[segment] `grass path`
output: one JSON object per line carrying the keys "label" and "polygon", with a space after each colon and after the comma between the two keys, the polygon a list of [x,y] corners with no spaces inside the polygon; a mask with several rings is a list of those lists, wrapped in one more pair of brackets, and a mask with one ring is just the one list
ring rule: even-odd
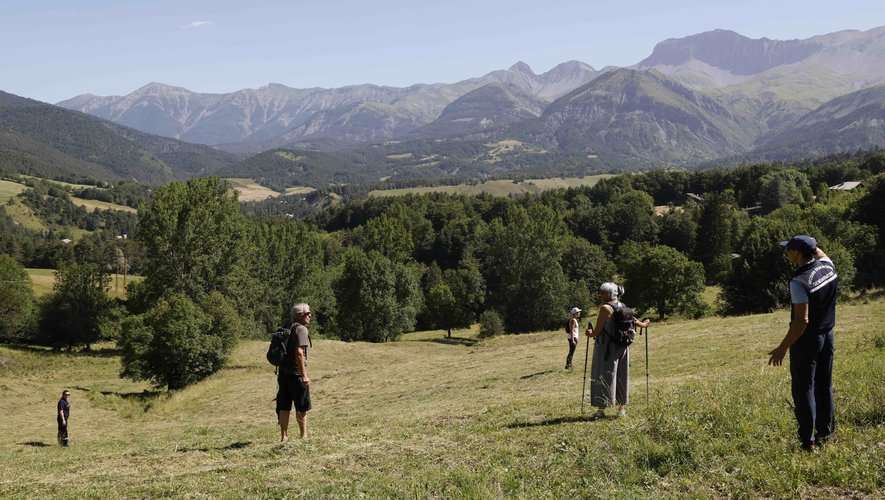
{"label": "grass path", "polygon": [[[644,356],[641,342],[632,354],[633,401],[628,418],[589,422],[579,416],[581,373],[562,371],[567,343],[560,332],[501,337],[478,342],[472,331],[455,332],[455,339],[445,339],[441,331],[409,334],[400,342],[383,345],[316,340],[310,359],[315,409],[309,418],[314,436],[308,441],[277,445],[273,408],[274,374],[264,359],[265,342],[243,341],[224,370],[195,386],[170,395],[118,378],[119,361],[111,350],[85,354],[52,353],[34,349],[0,348],[0,496],[143,497],[174,496],[246,497],[559,498],[569,497],[852,496],[881,497],[885,492],[885,351],[876,347],[868,327],[885,321],[885,301],[840,307],[836,375],[839,439],[817,456],[798,453],[789,403],[788,369],[765,367],[766,354],[785,333],[786,312],[748,317],[675,322],[651,327],[652,405],[644,404]],[[55,448],[53,406],[63,386],[73,389],[72,448]],[[584,343],[578,353],[583,363]]]}

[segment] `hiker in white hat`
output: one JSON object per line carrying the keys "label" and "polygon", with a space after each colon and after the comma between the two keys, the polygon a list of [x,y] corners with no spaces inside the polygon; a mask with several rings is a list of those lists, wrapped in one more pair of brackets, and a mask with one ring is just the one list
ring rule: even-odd
{"label": "hiker in white hat", "polygon": [[573,356],[579,341],[579,321],[582,311],[579,307],[572,307],[569,312],[569,317],[566,329],[567,338],[569,347],[566,362],[565,369],[570,371],[573,367],[572,362]]}

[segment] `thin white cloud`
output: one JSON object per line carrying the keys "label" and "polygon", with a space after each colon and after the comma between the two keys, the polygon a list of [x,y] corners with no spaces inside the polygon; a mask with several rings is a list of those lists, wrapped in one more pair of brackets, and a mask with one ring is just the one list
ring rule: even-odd
{"label": "thin white cloud", "polygon": [[213,21],[202,20],[198,21],[195,21],[183,26],[183,28],[188,29],[193,29],[200,28],[213,25],[214,23]]}

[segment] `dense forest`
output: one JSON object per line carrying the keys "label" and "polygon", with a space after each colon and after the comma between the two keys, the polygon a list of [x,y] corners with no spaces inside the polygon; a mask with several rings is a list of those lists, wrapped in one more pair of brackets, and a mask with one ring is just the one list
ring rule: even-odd
{"label": "dense forest", "polygon": [[[485,331],[523,332],[561,328],[569,306],[592,307],[599,284],[613,279],[625,285],[624,302],[656,318],[770,311],[788,304],[787,278],[791,272],[776,242],[801,232],[814,235],[839,268],[841,292],[848,297],[885,284],[885,205],[885,155],[878,153],[841,156],[797,165],[766,164],[692,172],[663,171],[615,176],[592,186],[505,198],[435,194],[394,198],[355,197],[336,203],[315,203],[313,210],[296,211],[299,217],[280,216],[271,203],[243,208],[225,182],[213,177],[170,183],[149,193],[123,186],[112,200],[131,191],[142,204],[136,221],[99,212],[84,216],[66,205],[66,194],[32,189],[19,196],[38,213],[94,232],[74,245],[59,245],[48,236],[21,228],[0,210],[0,251],[13,257],[1,260],[4,275],[20,276],[20,265],[59,267],[56,291],[38,305],[20,289],[21,312],[0,331],[5,337],[71,347],[114,338],[123,350],[124,375],[173,388],[182,387],[218,369],[238,337],[263,334],[284,323],[294,300],[308,301],[317,313],[314,332],[347,340],[388,341],[414,329],[465,327],[480,320]],[[128,301],[111,301],[101,292],[121,253],[132,257],[130,263],[146,279],[130,286]],[[709,284],[722,289],[716,308],[700,298]],[[862,181],[857,189],[842,192],[829,187],[847,181]],[[63,318],[77,318],[76,327],[67,327]],[[124,230],[135,238],[116,238]]]}

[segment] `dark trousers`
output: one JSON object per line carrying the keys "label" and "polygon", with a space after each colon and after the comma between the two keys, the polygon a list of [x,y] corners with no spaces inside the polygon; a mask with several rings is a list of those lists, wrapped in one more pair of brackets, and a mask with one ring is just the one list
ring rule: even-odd
{"label": "dark trousers", "polygon": [[569,345],[569,349],[566,360],[566,368],[570,368],[572,365],[573,356],[579,341],[570,336],[568,340]]}
{"label": "dark trousers", "polygon": [[64,446],[68,446],[68,423],[67,419],[63,424],[61,417],[57,417],[58,432],[57,437],[59,445]]}
{"label": "dark trousers", "polygon": [[790,367],[792,378],[792,393],[798,425],[798,434],[802,443],[807,445],[819,440],[826,440],[835,431],[835,407],[833,398],[832,373],[834,354],[834,332],[821,335],[803,335],[790,349]]}

